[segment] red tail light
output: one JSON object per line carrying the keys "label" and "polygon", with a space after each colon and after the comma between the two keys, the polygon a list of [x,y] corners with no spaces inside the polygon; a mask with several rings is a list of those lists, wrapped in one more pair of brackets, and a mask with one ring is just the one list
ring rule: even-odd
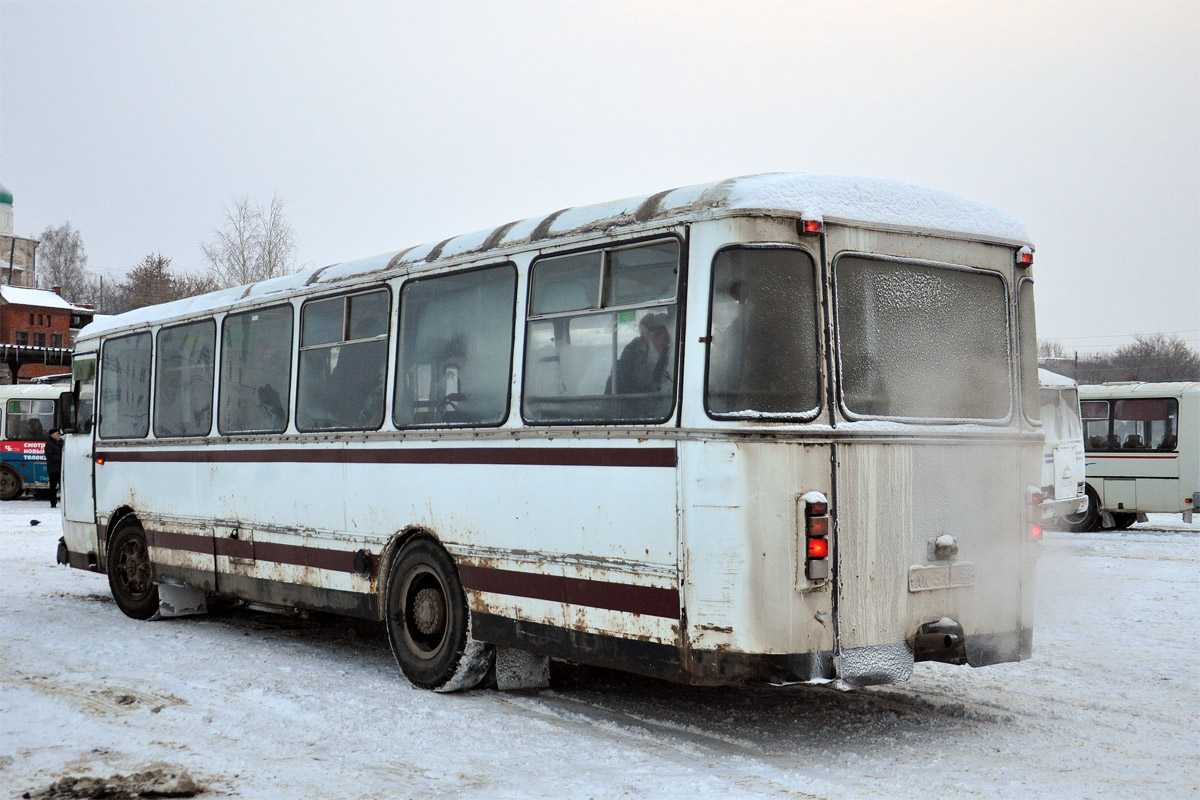
{"label": "red tail light", "polygon": [[823,222],[820,220],[815,220],[807,219],[800,222],[800,229],[802,233],[806,234],[821,233],[823,230]]}
{"label": "red tail light", "polygon": [[1043,528],[1039,525],[1032,525],[1030,533],[1032,541],[1041,541],[1043,538]]}
{"label": "red tail light", "polygon": [[828,578],[830,572],[828,559],[830,554],[828,503],[827,499],[819,493],[813,492],[804,496],[805,505],[804,509],[805,525],[806,553],[805,576],[810,580],[823,580]]}

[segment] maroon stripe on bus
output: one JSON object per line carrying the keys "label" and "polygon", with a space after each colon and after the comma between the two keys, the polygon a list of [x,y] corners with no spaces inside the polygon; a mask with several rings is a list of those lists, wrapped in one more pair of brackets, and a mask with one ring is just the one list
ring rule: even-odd
{"label": "maroon stripe on bus", "polygon": [[353,572],[354,552],[266,542],[255,542],[254,549],[256,560],[305,567],[309,567],[341,572]]}
{"label": "maroon stripe on bus", "polygon": [[186,534],[152,530],[145,530],[149,546],[158,548],[199,553],[213,556],[213,541],[211,536]]}
{"label": "maroon stripe on bus", "polygon": [[324,463],[347,464],[431,464],[647,467],[675,467],[677,463],[674,447],[630,448],[596,447],[511,448],[479,447],[448,448],[330,449],[309,447],[290,449],[263,449],[127,450],[97,451],[96,459],[107,462],[170,463]]}
{"label": "maroon stripe on bus", "polygon": [[214,547],[216,555],[223,556],[246,559],[255,559],[255,552],[253,542],[224,537],[214,539]]}
{"label": "maroon stripe on bus", "polygon": [[478,591],[557,602],[678,620],[681,612],[678,590],[640,586],[467,565],[459,565],[459,571],[464,587]]}
{"label": "maroon stripe on bus", "polygon": [[354,572],[354,552],[268,542],[252,542],[198,535],[191,535],[147,530],[150,545],[154,547],[247,559],[343,572]]}

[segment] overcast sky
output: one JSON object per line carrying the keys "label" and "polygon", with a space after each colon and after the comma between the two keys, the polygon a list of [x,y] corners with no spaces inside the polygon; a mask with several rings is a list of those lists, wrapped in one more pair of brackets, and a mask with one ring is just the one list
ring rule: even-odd
{"label": "overcast sky", "polygon": [[762,171],[828,172],[887,177],[948,190],[995,206],[1022,220],[1035,240],[1039,335],[1087,353],[1140,333],[1173,332],[1200,348],[1200,4],[1196,0],[948,2],[435,2],[245,2],[0,2],[0,181],[13,193],[16,234],[30,236],[67,220],[82,233],[92,271],[119,277],[148,253],[160,251],[186,272],[204,268],[199,243],[211,240],[226,207],[241,195],[266,204],[277,193],[297,234],[300,263],[313,266],[384,252],[563,208]]}

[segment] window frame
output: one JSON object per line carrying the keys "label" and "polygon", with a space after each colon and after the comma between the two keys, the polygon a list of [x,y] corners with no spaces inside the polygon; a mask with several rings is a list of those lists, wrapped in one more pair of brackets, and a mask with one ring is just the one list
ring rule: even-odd
{"label": "window frame", "polygon": [[[403,281],[397,289],[397,302],[393,316],[395,320],[395,353],[391,360],[393,369],[391,385],[392,389],[390,416],[393,425],[398,431],[415,430],[436,430],[460,428],[499,428],[504,426],[512,416],[513,404],[513,382],[517,341],[518,299],[520,295],[520,272],[513,261],[507,260],[491,264],[411,277]],[[404,309],[404,293],[410,285],[490,270],[499,270],[506,268],[511,271],[513,282],[507,373],[508,377],[504,411],[499,422],[480,423],[456,422],[414,423],[402,424],[397,418],[399,399],[397,385],[401,377],[400,364],[404,346],[402,313]],[[389,415],[385,408],[385,419]]]}
{"label": "window frame", "polygon": [[[1180,402],[1178,397],[1165,395],[1155,396],[1116,396],[1080,399],[1082,403],[1104,402],[1107,407],[1107,422],[1104,439],[1110,445],[1101,449],[1093,448],[1087,433],[1087,421],[1099,422],[1099,418],[1084,418],[1081,412],[1081,424],[1083,428],[1084,453],[1111,454],[1161,453],[1179,453]],[[1175,445],[1169,449],[1162,449],[1145,446],[1135,448],[1111,447],[1117,420],[1117,405],[1125,401],[1141,401],[1143,400],[1160,400],[1166,402],[1170,410],[1167,419],[1175,419]]]}
{"label": "window frame", "polygon": [[[867,421],[876,420],[935,425],[970,424],[995,427],[1009,427],[1015,420],[1017,402],[1014,357],[1017,353],[1014,345],[1015,323],[1013,318],[1014,304],[1009,277],[1001,271],[939,261],[895,256],[851,250],[845,250],[836,254],[830,263],[831,311],[833,319],[833,341],[836,349],[833,360],[836,373],[836,391],[838,408],[847,421]],[[977,274],[999,279],[1002,285],[1006,340],[1005,354],[1008,366],[1009,405],[1004,417],[986,419],[966,417],[912,417],[889,415],[867,415],[852,411],[847,406],[845,400],[841,315],[838,288],[839,262],[846,257],[908,266],[940,269]]]}
{"label": "window frame", "polygon": [[[388,422],[388,379],[391,372],[388,355],[392,345],[393,319],[396,315],[391,284],[381,283],[363,287],[355,287],[328,294],[305,297],[299,306],[299,322],[293,319],[294,331],[293,335],[294,391],[291,400],[291,422],[298,432],[309,434],[380,431]],[[300,426],[299,410],[301,391],[301,366],[304,352],[342,346],[378,342],[385,342],[382,411],[380,422],[374,427],[357,426],[309,428]],[[384,291],[387,301],[387,310],[385,316],[386,327],[384,334],[364,339],[349,339],[304,346],[305,309],[311,304],[341,298],[342,302],[342,324],[343,336],[347,335],[348,317],[346,313],[346,302],[348,298]]]}
{"label": "window frame", "polygon": [[[211,435],[216,414],[216,389],[219,383],[220,357],[217,338],[220,329],[214,317],[205,317],[159,328],[154,337],[154,351],[153,386],[151,410],[151,426],[156,439],[162,438],[167,439],[204,437]],[[158,360],[162,352],[161,338],[164,333],[175,330],[205,323],[211,324],[212,340],[212,373],[209,388],[210,405],[208,426],[204,433],[171,435],[172,434],[160,434],[158,428],[159,384],[161,372]]]}
{"label": "window frame", "polygon": [[[96,422],[95,426],[97,438],[105,441],[140,440],[148,438],[150,430],[153,402],[155,344],[153,332],[147,329],[111,337],[104,340],[100,350],[97,365],[100,378],[95,405]],[[149,355],[149,367],[147,377],[145,427],[141,434],[129,436],[105,436],[101,430],[103,426],[104,394],[107,377],[104,367],[104,360],[108,349],[113,343],[145,335],[150,344]]]}
{"label": "window frame", "polygon": [[[519,377],[520,402],[519,407],[521,422],[528,427],[598,426],[627,427],[664,426],[678,418],[682,403],[680,390],[683,382],[683,364],[684,358],[683,333],[686,329],[686,305],[688,250],[686,237],[675,229],[603,244],[594,244],[541,253],[532,259],[526,272],[527,280],[521,342],[522,348],[521,373]],[[653,421],[597,420],[530,420],[526,408],[526,383],[528,379],[528,343],[530,323],[561,318],[567,319],[605,314],[616,314],[622,311],[667,308],[675,308],[674,374],[670,408],[664,416]],[[673,241],[678,249],[674,292],[672,301],[615,306],[603,306],[609,282],[610,266],[607,253]],[[535,271],[542,261],[596,251],[601,251],[601,266],[595,307],[536,315],[532,313],[535,287]]]}
{"label": "window frame", "polygon": [[[813,250],[802,245],[779,242],[760,242],[736,243],[722,245],[713,255],[709,272],[710,281],[707,308],[706,342],[701,392],[705,413],[710,419],[724,421],[812,422],[820,417],[826,409],[827,372],[824,346],[825,332],[821,306],[823,293],[820,259]],[[714,278],[718,259],[724,253],[731,250],[783,250],[798,251],[808,256],[812,267],[814,316],[815,324],[818,403],[815,409],[802,413],[770,414],[762,412],[728,413],[717,413],[712,411],[709,404],[709,380],[712,357],[713,314],[716,284]]]}
{"label": "window frame", "polygon": [[218,434],[222,436],[249,436],[278,435],[286,433],[293,420],[287,415],[291,412],[293,399],[289,396],[289,402],[284,408],[285,419],[282,428],[266,430],[248,430],[228,431],[224,429],[221,411],[223,392],[223,382],[222,378],[225,355],[225,332],[229,320],[252,314],[265,312],[283,308],[289,309],[289,345],[287,349],[289,361],[288,366],[288,390],[293,393],[294,370],[296,359],[296,311],[295,304],[291,302],[275,302],[270,304],[225,313],[220,320],[218,344],[218,356],[215,368],[214,379],[217,387],[216,396],[216,423]]}
{"label": "window frame", "polygon": [[[1032,297],[1034,290],[1034,278],[1027,276],[1023,276],[1017,280],[1014,294],[1016,333],[1013,343],[1016,350],[1015,375],[1017,382],[1016,396],[1020,403],[1022,414],[1026,422],[1035,427],[1041,428],[1040,408],[1032,409],[1027,407],[1025,394],[1026,390],[1040,390],[1040,382],[1037,375],[1038,366],[1036,328],[1036,315],[1034,319],[1035,327],[1033,338],[1034,351],[1032,355],[1033,365],[1032,388],[1026,385],[1026,376],[1022,365],[1024,332],[1022,317],[1022,289],[1028,283]],[[1034,303],[1034,314],[1036,314],[1036,303]]]}

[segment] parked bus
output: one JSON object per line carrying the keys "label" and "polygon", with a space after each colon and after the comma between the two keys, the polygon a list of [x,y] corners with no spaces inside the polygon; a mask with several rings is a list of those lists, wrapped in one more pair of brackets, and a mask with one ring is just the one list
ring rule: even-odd
{"label": "parked bus", "polygon": [[1169,382],[1163,383],[1123,382],[1079,386],[1086,447],[1088,510],[1066,518],[1072,530],[1126,529],[1149,513],[1181,513],[1189,523],[1200,497],[1200,382]]}
{"label": "parked bus", "polygon": [[58,401],[63,392],[62,387],[40,384],[0,385],[0,402],[4,410],[0,425],[0,500],[7,501],[17,499],[29,491],[49,488],[49,478],[44,451],[49,432],[58,425]]}
{"label": "parked bus", "polygon": [[1084,444],[1077,382],[1072,379],[1044,369],[1039,369],[1041,417],[1045,438],[1041,487],[1043,519],[1056,527],[1066,525],[1065,518],[1079,515],[1086,512],[1088,501],[1086,492]]}
{"label": "parked bus", "polygon": [[383,620],[402,672],[417,686],[451,691],[515,673],[536,686],[551,657],[699,684],[838,680],[849,686],[906,680],[919,659],[983,666],[1032,654],[1034,530],[1041,447],[1030,244],[1020,223],[993,209],[941,192],[885,180],[773,173],[553,213],[448,240],[117,315],[83,329],[75,356],[76,433],[66,438],[63,562],[106,573],[118,608],[136,619],[202,606],[206,595]]}

